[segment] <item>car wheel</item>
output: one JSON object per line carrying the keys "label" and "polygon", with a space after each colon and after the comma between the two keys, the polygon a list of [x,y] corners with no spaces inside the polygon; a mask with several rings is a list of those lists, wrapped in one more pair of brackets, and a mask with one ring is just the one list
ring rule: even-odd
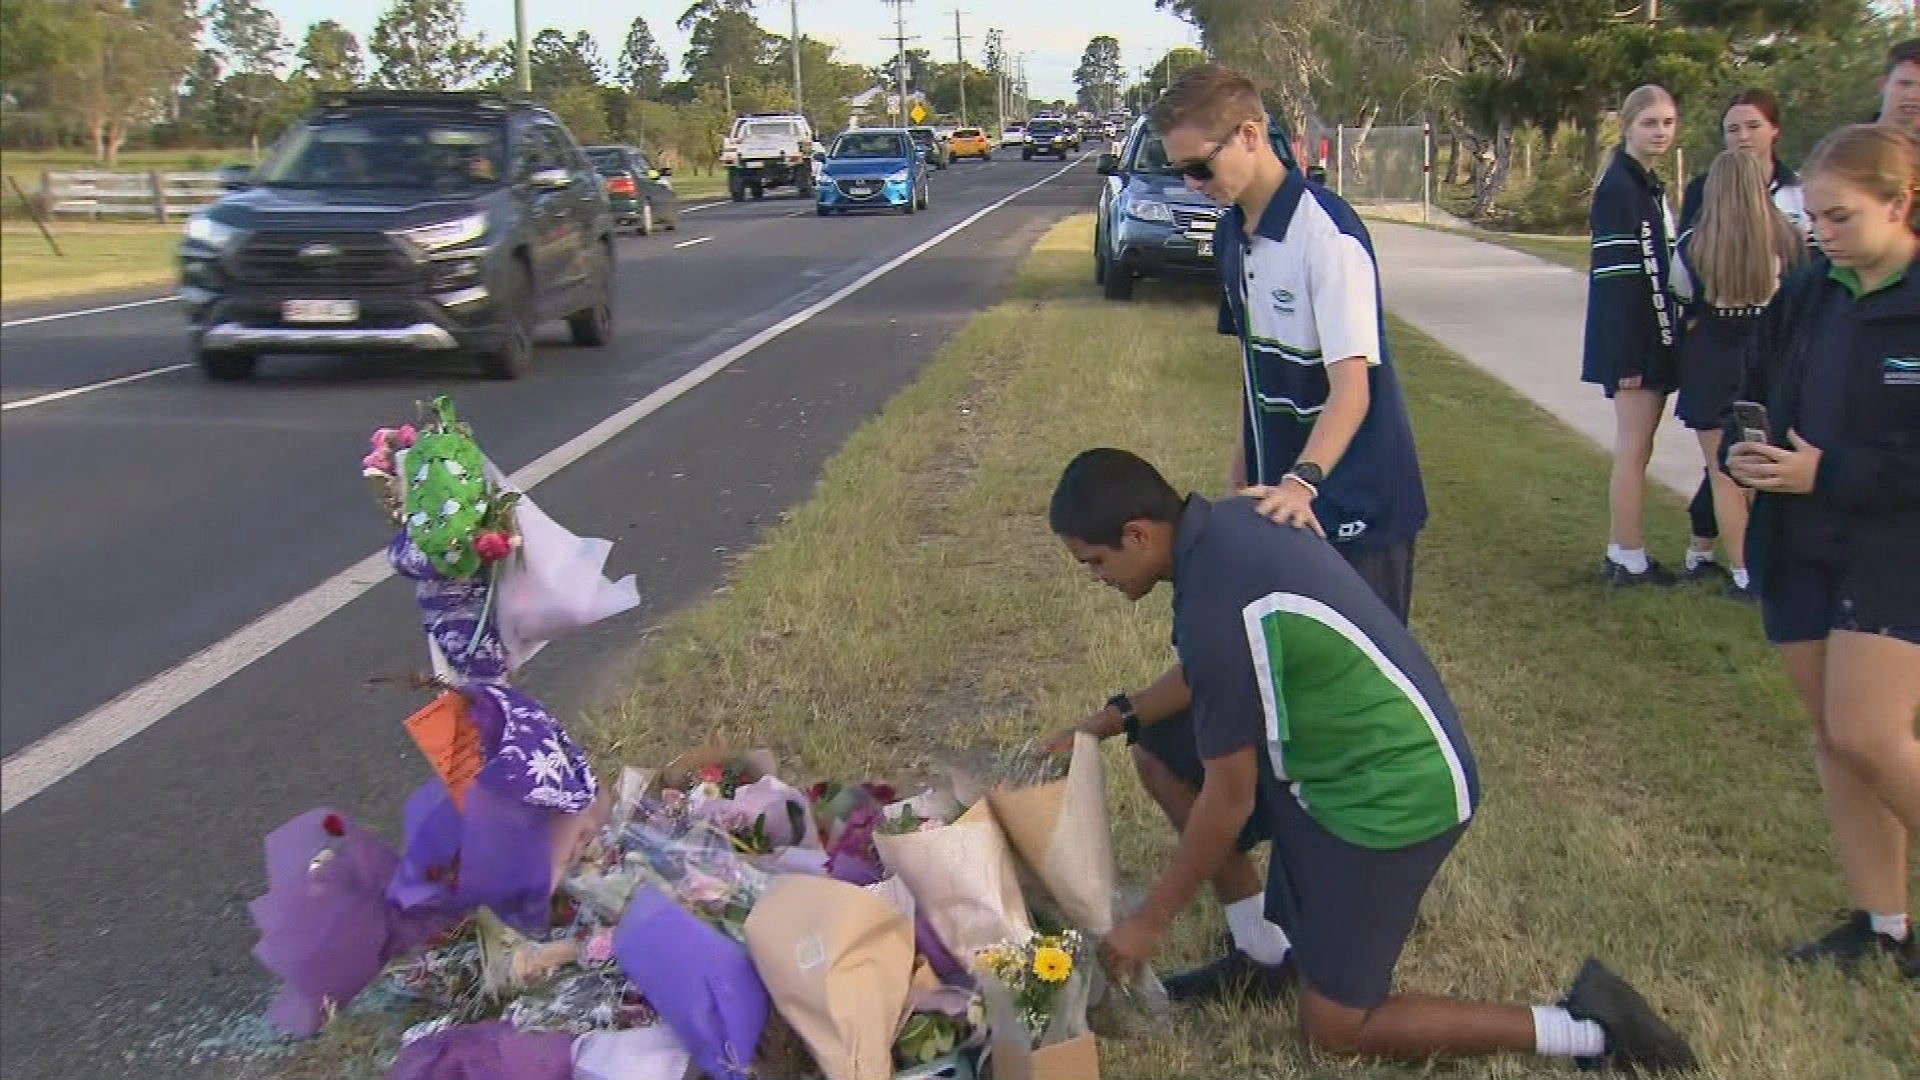
{"label": "car wheel", "polygon": [[743,178],[735,176],[729,178],[729,192],[732,202],[744,202],[746,198],[747,186]]}
{"label": "car wheel", "polygon": [[611,305],[612,271],[610,259],[603,255],[593,290],[594,302],[589,306],[570,315],[568,321],[573,344],[584,347],[600,347],[609,344],[613,336],[614,320]]}
{"label": "car wheel", "polygon": [[1106,279],[1108,271],[1104,249],[1104,244],[1096,230],[1093,253],[1094,269],[1094,284],[1103,285]]}
{"label": "car wheel", "polygon": [[208,378],[218,381],[241,381],[252,377],[257,368],[258,356],[250,353],[199,349],[196,354],[196,360],[202,371]]}
{"label": "car wheel", "polygon": [[824,205],[816,205],[816,211],[818,216],[823,218],[829,216],[832,209]]}
{"label": "car wheel", "polygon": [[499,341],[478,357],[482,373],[490,379],[515,379],[532,359],[536,309],[532,280],[525,267],[516,265],[509,278],[510,282],[504,307],[507,313]]}
{"label": "car wheel", "polygon": [[1031,150],[1022,150],[1022,161],[1031,161],[1033,157],[1033,154]]}
{"label": "car wheel", "polygon": [[918,200],[916,196],[910,193],[909,198],[906,203],[902,205],[902,213],[906,215],[911,215],[916,213]]}
{"label": "car wheel", "polygon": [[764,184],[756,182],[751,185],[751,197],[755,200],[763,200],[765,193]]}
{"label": "car wheel", "polygon": [[1135,275],[1123,264],[1109,262],[1106,266],[1103,284],[1103,294],[1107,300],[1123,302],[1131,301],[1134,295]]}

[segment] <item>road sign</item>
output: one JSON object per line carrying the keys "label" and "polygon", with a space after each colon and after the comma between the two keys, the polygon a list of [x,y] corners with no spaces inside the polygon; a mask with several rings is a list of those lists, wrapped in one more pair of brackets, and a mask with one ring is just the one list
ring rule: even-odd
{"label": "road sign", "polygon": [[916,103],[909,112],[909,116],[913,123],[918,124],[922,123],[927,116],[927,112],[923,104]]}

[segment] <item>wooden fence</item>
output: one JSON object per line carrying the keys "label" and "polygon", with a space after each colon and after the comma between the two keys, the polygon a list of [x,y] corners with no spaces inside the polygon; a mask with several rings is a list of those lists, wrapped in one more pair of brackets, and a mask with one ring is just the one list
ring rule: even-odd
{"label": "wooden fence", "polygon": [[53,218],[176,221],[219,198],[224,192],[219,175],[213,172],[170,172],[60,171],[42,171],[38,195],[41,209]]}

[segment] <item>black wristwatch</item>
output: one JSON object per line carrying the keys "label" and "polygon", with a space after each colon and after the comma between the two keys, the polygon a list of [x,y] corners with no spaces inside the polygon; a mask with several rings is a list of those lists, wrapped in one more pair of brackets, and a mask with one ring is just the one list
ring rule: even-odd
{"label": "black wristwatch", "polygon": [[1122,718],[1126,744],[1130,746],[1136,744],[1140,736],[1140,727],[1138,717],[1130,698],[1124,693],[1118,693],[1109,698],[1105,705],[1119,712]]}
{"label": "black wristwatch", "polygon": [[1302,460],[1296,463],[1283,477],[1292,477],[1306,487],[1311,495],[1317,498],[1319,489],[1324,480],[1324,470],[1317,463]]}

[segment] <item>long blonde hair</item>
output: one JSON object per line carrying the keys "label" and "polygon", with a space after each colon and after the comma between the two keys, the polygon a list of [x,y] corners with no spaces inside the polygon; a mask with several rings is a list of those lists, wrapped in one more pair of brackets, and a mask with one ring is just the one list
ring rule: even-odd
{"label": "long blonde hair", "polygon": [[1699,279],[1701,297],[1719,307],[1747,307],[1765,305],[1776,290],[1781,272],[1805,254],[1805,239],[1771,201],[1767,171],[1757,159],[1742,151],[1723,151],[1713,161],[1705,181],[1700,218],[1690,237],[1688,260]]}
{"label": "long blonde hair", "polygon": [[1675,105],[1671,94],[1662,86],[1650,83],[1637,87],[1627,95],[1619,111],[1621,140],[1613,154],[1603,155],[1601,167],[1594,181],[1596,187],[1615,157],[1627,155],[1626,145],[1628,133],[1638,116],[1649,108],[1659,104]]}

